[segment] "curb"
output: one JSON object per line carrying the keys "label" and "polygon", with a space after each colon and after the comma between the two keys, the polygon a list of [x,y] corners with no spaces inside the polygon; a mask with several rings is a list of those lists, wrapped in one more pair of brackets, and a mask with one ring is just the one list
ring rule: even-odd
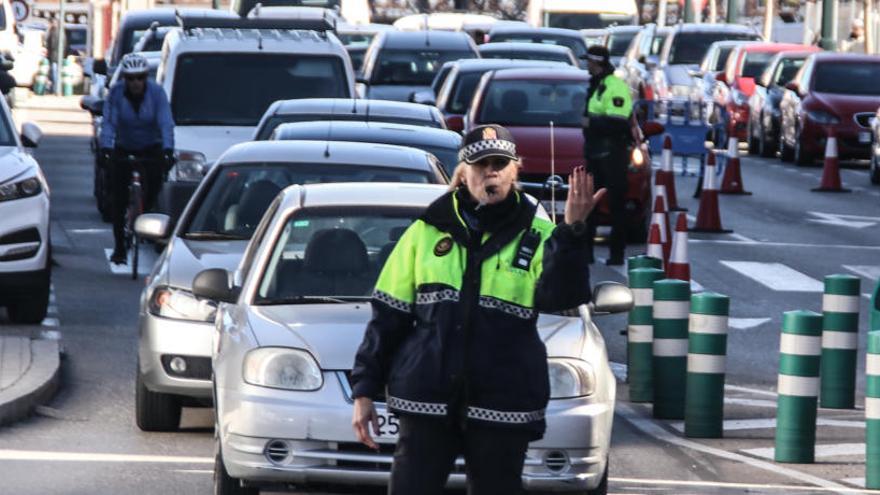
{"label": "curb", "polygon": [[7,425],[30,415],[35,408],[51,398],[55,393],[58,387],[60,375],[60,347],[57,340],[31,340],[32,360],[31,365],[19,381],[0,393],[0,426]]}

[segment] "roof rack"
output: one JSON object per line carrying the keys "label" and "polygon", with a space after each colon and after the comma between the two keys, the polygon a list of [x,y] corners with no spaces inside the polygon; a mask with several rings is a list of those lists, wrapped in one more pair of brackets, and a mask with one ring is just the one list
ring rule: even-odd
{"label": "roof rack", "polygon": [[335,20],[325,14],[320,18],[306,18],[262,17],[256,16],[242,17],[232,12],[206,9],[197,10],[177,11],[176,16],[178,25],[185,30],[190,30],[200,28],[258,29],[296,29],[323,32],[335,30]]}

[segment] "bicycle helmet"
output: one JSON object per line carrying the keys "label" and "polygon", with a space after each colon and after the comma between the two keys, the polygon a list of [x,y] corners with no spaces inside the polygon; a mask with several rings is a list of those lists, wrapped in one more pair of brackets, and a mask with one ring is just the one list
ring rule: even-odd
{"label": "bicycle helmet", "polygon": [[131,53],[124,57],[121,64],[121,71],[122,75],[127,75],[144,74],[148,72],[148,62],[146,58],[139,54],[135,53]]}

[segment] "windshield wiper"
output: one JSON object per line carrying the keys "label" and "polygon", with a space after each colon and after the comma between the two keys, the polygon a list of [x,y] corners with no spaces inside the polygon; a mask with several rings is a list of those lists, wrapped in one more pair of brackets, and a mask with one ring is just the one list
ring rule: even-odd
{"label": "windshield wiper", "polygon": [[310,296],[303,295],[299,296],[295,296],[279,298],[268,298],[257,300],[257,305],[277,305],[300,304],[329,303],[344,304],[354,302],[369,300],[369,296],[338,296],[334,297],[328,296]]}
{"label": "windshield wiper", "polygon": [[183,237],[186,239],[201,240],[249,240],[250,236],[240,234],[226,233],[207,231],[197,231],[185,233]]}

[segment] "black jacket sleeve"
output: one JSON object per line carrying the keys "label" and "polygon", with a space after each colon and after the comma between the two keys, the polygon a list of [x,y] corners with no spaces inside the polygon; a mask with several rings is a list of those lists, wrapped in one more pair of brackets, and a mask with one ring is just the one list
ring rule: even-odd
{"label": "black jacket sleeve", "polygon": [[591,301],[590,280],[586,234],[576,235],[568,225],[560,224],[554,230],[550,237],[545,241],[541,276],[536,287],[535,300],[536,309],[542,312],[555,312],[573,308]]}
{"label": "black jacket sleeve", "polygon": [[364,338],[356,354],[351,380],[352,384],[353,398],[364,397],[373,398],[381,392],[387,382],[388,374],[392,358],[400,343],[411,331],[414,321],[411,313],[405,313],[386,304],[374,298],[372,303],[373,311],[373,316],[367,327]]}

